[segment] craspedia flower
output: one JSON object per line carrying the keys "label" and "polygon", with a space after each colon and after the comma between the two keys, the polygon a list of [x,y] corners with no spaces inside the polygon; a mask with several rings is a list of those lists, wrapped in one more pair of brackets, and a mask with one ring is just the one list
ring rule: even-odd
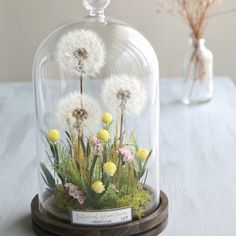
{"label": "craspedia flower", "polygon": [[79,92],[71,93],[61,100],[59,102],[56,112],[56,117],[61,127],[65,129],[78,130],[82,131],[85,136],[89,136],[97,129],[101,115],[100,107],[94,99],[89,96],[84,94],[82,96]]}
{"label": "craspedia flower", "polygon": [[147,158],[149,154],[149,151],[147,149],[143,148],[142,148],[138,150],[137,156],[143,161],[145,161]]}
{"label": "craspedia flower", "polygon": [[111,114],[109,113],[104,113],[102,116],[102,122],[106,124],[110,124],[112,122],[112,118],[113,119]]}
{"label": "craspedia flower", "polygon": [[58,43],[56,49],[56,58],[61,65],[68,71],[72,71],[79,75],[93,75],[99,73],[101,69],[105,64],[106,50],[104,44],[102,40],[94,31],[81,29],[82,30],[77,30],[69,32],[63,36]]}
{"label": "craspedia flower", "polygon": [[106,162],[104,165],[104,171],[108,177],[109,176],[112,177],[115,173],[117,169],[116,165],[112,162]]}
{"label": "craspedia flower", "polygon": [[60,132],[58,130],[54,129],[53,130],[49,130],[47,134],[47,137],[49,141],[54,143],[58,141],[60,138]]}
{"label": "craspedia flower", "polygon": [[104,86],[102,90],[102,96],[104,104],[105,104],[110,111],[116,111],[120,108],[127,112],[128,114],[133,115],[140,115],[144,108],[146,104],[147,98],[147,94],[144,86],[140,81],[133,77],[131,77],[124,75],[120,75],[122,76],[113,76],[107,79],[106,80]]}
{"label": "craspedia flower", "polygon": [[92,188],[94,192],[99,194],[103,192],[104,192],[105,188],[104,184],[100,181],[96,181],[92,184]]}
{"label": "craspedia flower", "polygon": [[99,131],[97,136],[99,140],[106,142],[109,140],[110,135],[108,131],[104,129],[103,129]]}

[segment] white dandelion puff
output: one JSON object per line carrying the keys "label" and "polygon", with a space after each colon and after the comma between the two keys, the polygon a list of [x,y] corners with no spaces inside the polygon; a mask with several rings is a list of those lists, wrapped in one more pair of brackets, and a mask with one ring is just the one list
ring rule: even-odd
{"label": "white dandelion puff", "polygon": [[97,129],[100,122],[101,112],[99,106],[93,98],[89,96],[84,94],[82,96],[79,92],[71,93],[61,100],[59,102],[56,113],[56,117],[60,126],[65,129],[69,129],[72,131],[78,131],[83,133],[87,137],[92,135]]}
{"label": "white dandelion puff", "polygon": [[82,30],[78,30],[69,32],[61,38],[57,45],[56,50],[56,57],[59,63],[63,66],[65,70],[75,72],[78,76],[89,75],[93,75],[99,73],[101,69],[105,63],[106,51],[105,46],[101,38],[94,32],[90,30],[86,30],[80,29]]}
{"label": "white dandelion puff", "polygon": [[116,112],[119,108],[126,112],[127,114],[134,115],[140,115],[143,110],[145,107],[147,100],[147,94],[145,89],[143,85],[140,81],[133,77],[125,76],[127,75],[123,75],[121,76],[113,76],[106,80],[104,86],[102,90],[102,95],[103,101],[104,103],[111,112]]}

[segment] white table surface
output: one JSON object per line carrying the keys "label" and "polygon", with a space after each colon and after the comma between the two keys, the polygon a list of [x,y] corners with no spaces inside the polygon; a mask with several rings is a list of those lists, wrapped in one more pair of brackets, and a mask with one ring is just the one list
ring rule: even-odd
{"label": "white table surface", "polygon": [[[181,81],[172,79],[162,80],[160,85],[161,103],[160,149],[160,177],[161,187],[168,195],[170,203],[169,224],[162,236],[236,236],[236,90],[232,81],[226,78],[215,79],[215,93],[213,102],[204,105],[187,107],[181,104],[179,100],[181,93]],[[35,152],[35,135],[32,87],[31,83],[1,83],[0,88],[0,198],[0,236],[35,236],[31,228],[30,207],[31,200],[37,192],[37,176]]]}

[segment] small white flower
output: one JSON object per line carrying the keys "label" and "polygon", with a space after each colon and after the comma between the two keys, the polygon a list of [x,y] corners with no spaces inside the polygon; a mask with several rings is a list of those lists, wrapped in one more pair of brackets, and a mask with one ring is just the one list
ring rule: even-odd
{"label": "small white flower", "polygon": [[105,62],[106,50],[103,42],[101,38],[94,32],[90,30],[84,30],[83,29],[69,32],[61,38],[57,45],[56,50],[56,57],[59,63],[68,71],[75,72],[78,76],[85,75],[93,75],[100,72],[101,68],[104,66]]}
{"label": "small white flower", "polygon": [[97,132],[96,128],[97,129],[100,122],[101,113],[99,105],[89,96],[84,94],[82,96],[79,92],[75,92],[68,95],[59,102],[56,113],[56,117],[60,126],[65,129],[69,129],[73,131],[77,130],[81,132],[86,136],[92,135],[92,133]]}
{"label": "small white flower", "polygon": [[127,113],[131,115],[140,115],[144,108],[146,104],[147,98],[147,94],[145,89],[141,82],[135,78],[124,75],[120,75],[122,76],[113,76],[106,80],[104,86],[102,90],[102,96],[104,103],[111,112],[117,112],[117,109],[122,109]]}

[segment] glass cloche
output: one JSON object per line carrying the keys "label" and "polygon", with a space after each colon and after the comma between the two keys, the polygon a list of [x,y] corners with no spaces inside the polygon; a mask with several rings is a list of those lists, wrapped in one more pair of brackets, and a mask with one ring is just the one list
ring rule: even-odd
{"label": "glass cloche", "polygon": [[[88,225],[99,225],[120,224],[137,219],[141,219],[150,214],[158,207],[160,194],[159,183],[159,148],[158,144],[159,126],[159,72],[158,63],[154,50],[146,39],[138,32],[125,23],[104,16],[104,11],[110,0],[82,0],[83,4],[90,12],[88,17],[78,19],[74,19],[59,26],[43,41],[36,54],[33,71],[38,136],[37,153],[39,164],[40,188],[39,195],[40,211],[45,212],[49,215],[75,224]],[[96,217],[105,212],[110,217]]]}

